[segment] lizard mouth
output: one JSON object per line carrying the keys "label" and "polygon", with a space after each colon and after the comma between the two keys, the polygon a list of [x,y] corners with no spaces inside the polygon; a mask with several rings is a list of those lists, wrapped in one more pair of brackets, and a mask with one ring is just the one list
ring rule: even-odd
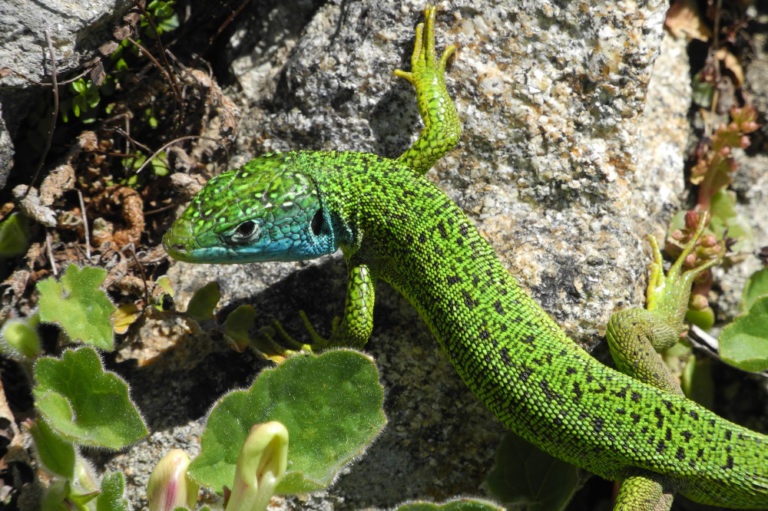
{"label": "lizard mouth", "polygon": [[228,263],[233,262],[237,255],[230,249],[224,246],[219,246],[212,242],[211,232],[196,232],[193,222],[181,216],[164,235],[162,243],[165,250],[171,257],[177,260],[190,263]]}
{"label": "lizard mouth", "polygon": [[163,237],[163,246],[167,253],[174,258],[179,260],[186,261],[190,260],[190,254],[197,243],[193,234],[192,223],[182,218],[175,221],[171,228],[167,231]]}

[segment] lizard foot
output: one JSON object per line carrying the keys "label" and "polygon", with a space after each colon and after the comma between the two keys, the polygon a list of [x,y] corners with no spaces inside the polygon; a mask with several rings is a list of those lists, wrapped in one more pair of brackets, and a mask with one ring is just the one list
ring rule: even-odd
{"label": "lizard foot", "polygon": [[[709,219],[709,215],[705,213],[701,215],[695,230],[690,239],[682,248],[682,252],[665,274],[663,267],[662,255],[657,240],[651,235],[649,239],[653,252],[653,261],[646,294],[646,308],[650,311],[656,311],[669,318],[680,327],[681,334],[688,330],[683,323],[691,292],[691,287],[695,280],[703,273],[720,262],[722,258],[722,250],[707,250],[698,252],[710,252],[701,257],[697,258],[694,252],[701,244],[702,235]],[[684,264],[691,262],[695,265],[691,268],[684,271]]]}
{"label": "lizard foot", "polygon": [[280,321],[275,320],[271,326],[262,327],[258,332],[257,339],[253,342],[253,346],[266,358],[275,362],[279,363],[289,357],[299,353],[317,353],[333,345],[332,340],[340,322],[339,317],[334,317],[332,324],[332,336],[327,339],[318,334],[303,310],[299,310],[298,314],[312,341],[311,343],[302,343],[298,341],[285,329]]}
{"label": "lizard foot", "polygon": [[424,12],[425,22],[417,24],[414,47],[411,59],[411,71],[409,72],[398,69],[393,72],[396,76],[404,78],[413,84],[419,90],[429,85],[433,82],[436,75],[442,79],[444,74],[447,61],[456,50],[455,45],[447,46],[438,62],[436,59],[434,25],[437,8],[427,5]]}

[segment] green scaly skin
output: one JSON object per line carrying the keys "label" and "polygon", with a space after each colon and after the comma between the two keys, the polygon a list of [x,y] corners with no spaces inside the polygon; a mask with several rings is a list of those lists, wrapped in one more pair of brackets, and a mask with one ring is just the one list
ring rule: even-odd
{"label": "green scaly skin", "polygon": [[441,191],[422,176],[436,160],[456,143],[461,127],[443,81],[445,62],[454,49],[448,48],[439,61],[434,57],[434,9],[426,8],[426,25],[418,26],[411,73],[396,72],[414,83],[426,127],[417,142],[397,160],[353,152],[295,152],[265,155],[210,181],[163,239],[167,253],[182,261],[223,263],[307,259],[343,249],[350,275],[344,316],[327,344],[363,346],[371,333],[375,279],[388,281],[414,305],[468,386],[508,428],[549,453],[610,480],[623,481],[616,509],[653,509],[669,507],[661,492],[679,492],[698,502],[729,507],[758,509],[768,507],[768,437],[724,420],[680,394],[676,384],[657,365],[653,348],[679,336],[691,279],[704,268],[682,274],[679,266],[664,277],[658,254],[649,292],[649,310],[632,309],[615,315],[609,327],[609,341],[625,374],[601,364],[573,342],[519,286],[461,210]]}

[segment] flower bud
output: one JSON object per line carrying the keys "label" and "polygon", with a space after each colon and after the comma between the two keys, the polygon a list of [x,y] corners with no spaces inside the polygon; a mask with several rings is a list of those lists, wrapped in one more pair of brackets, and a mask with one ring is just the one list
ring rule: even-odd
{"label": "flower bud", "polygon": [[685,224],[686,228],[694,232],[700,221],[700,215],[697,211],[693,210],[688,210],[685,215]]}
{"label": "flower bud", "polygon": [[156,465],[149,479],[147,490],[150,511],[172,511],[179,506],[194,509],[197,499],[198,485],[187,476],[187,469],[190,463],[190,458],[185,452],[179,449],[175,449],[168,452]]}
{"label": "flower bud", "polygon": [[279,422],[273,421],[267,423],[254,425],[244,443],[239,454],[231,495],[226,506],[226,511],[260,511],[265,510],[278,483],[285,473],[287,466],[288,438],[288,430]]}
{"label": "flower bud", "polygon": [[691,296],[689,305],[691,309],[699,311],[703,310],[709,307],[708,299],[703,295],[695,294]]}

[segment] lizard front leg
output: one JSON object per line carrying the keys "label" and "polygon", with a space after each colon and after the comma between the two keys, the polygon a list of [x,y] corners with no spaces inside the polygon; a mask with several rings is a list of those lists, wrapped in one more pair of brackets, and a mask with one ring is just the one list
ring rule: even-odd
{"label": "lizard front leg", "polygon": [[363,263],[356,262],[354,257],[348,261],[348,278],[344,314],[341,320],[338,316],[333,319],[331,336],[327,339],[319,335],[304,313],[300,311],[301,318],[313,342],[312,347],[321,349],[329,347],[342,346],[361,348],[368,342],[373,326],[373,313],[375,297],[375,279],[368,265]]}

